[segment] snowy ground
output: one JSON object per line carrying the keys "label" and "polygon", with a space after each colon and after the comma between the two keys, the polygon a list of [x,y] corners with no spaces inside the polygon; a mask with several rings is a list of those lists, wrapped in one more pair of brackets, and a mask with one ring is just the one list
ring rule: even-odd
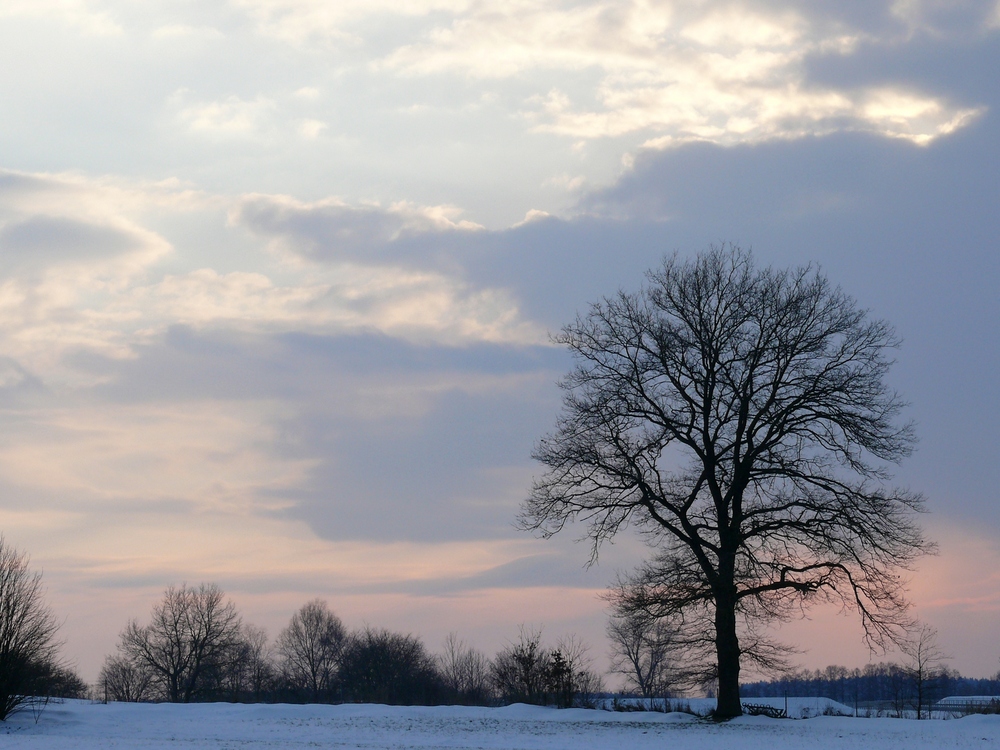
{"label": "snowy ground", "polygon": [[320,706],[200,704],[196,705],[93,704],[79,700],[47,707],[37,724],[30,713],[19,714],[0,726],[0,748],[91,750],[109,748],[212,750],[268,748],[445,748],[571,750],[740,750],[825,750],[837,748],[870,748],[874,750],[942,750],[948,748],[1000,749],[1000,716],[975,716],[946,721],[922,721],[891,719],[862,719],[822,716],[802,721],[746,717],[719,726],[684,714],[634,713],[548,709],[519,705],[502,708],[430,707],[405,708],[366,705]]}

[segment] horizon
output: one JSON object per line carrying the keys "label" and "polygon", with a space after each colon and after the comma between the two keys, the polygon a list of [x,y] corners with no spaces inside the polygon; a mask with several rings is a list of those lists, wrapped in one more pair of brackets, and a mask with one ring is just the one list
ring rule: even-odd
{"label": "horizon", "polygon": [[[129,618],[142,622],[168,585],[214,582],[273,639],[300,605],[319,596],[353,630],[367,623],[419,636],[433,653],[450,631],[491,656],[525,624],[543,628],[546,641],[574,632],[589,644],[597,666],[606,665],[606,588],[649,554],[636,533],[621,533],[591,568],[580,528],[543,540],[513,528],[516,515],[541,467],[530,459],[534,444],[554,428],[570,356],[548,338],[599,298],[642,286],[645,271],[675,252],[686,258],[724,241],[752,249],[760,266],[814,265],[904,339],[887,381],[907,399],[920,443],[893,480],[927,497],[923,527],[941,549],[907,574],[914,615],[938,630],[951,667],[972,678],[1000,671],[1000,509],[997,443],[1000,288],[1000,94],[990,72],[1000,66],[1000,3],[727,1],[518,3],[419,0],[410,3],[241,0],[129,3],[124,0],[15,0],[0,7],[0,416],[0,533],[42,572],[48,603],[63,622],[64,654],[91,683]],[[868,653],[857,622],[826,607],[776,630],[809,669],[898,659]]]}

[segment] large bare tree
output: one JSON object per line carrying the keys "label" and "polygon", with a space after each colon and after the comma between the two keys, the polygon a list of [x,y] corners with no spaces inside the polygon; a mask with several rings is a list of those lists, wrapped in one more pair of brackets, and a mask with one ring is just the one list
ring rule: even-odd
{"label": "large bare tree", "polygon": [[909,619],[898,570],[930,547],[914,518],[922,503],[920,495],[887,486],[889,466],[910,454],[914,439],[910,425],[896,423],[903,403],[884,381],[897,339],[889,324],[873,318],[813,267],[784,270],[757,267],[751,253],[731,246],[713,249],[687,261],[674,256],[648,274],[648,283],[639,293],[621,293],[597,303],[555,338],[575,355],[576,365],[563,382],[565,407],[554,432],[540,441],[534,457],[548,467],[522,508],[521,525],[551,536],[572,520],[586,522],[594,558],[603,542],[631,523],[644,530],[657,553],[628,588],[629,601],[654,616],[685,624],[695,644],[703,632],[713,648],[720,718],[740,715],[739,680],[743,656],[767,661],[772,654],[756,626],[791,614],[815,600],[835,600],[858,612],[869,644],[879,646],[897,637]]}
{"label": "large bare tree", "polygon": [[119,650],[127,659],[150,670],[166,699],[172,702],[189,702],[196,698],[227,661],[232,652],[241,642],[241,619],[234,605],[215,584],[202,584],[196,588],[184,585],[167,589],[161,602],[153,607],[149,625],[141,626],[133,619],[120,634]]}

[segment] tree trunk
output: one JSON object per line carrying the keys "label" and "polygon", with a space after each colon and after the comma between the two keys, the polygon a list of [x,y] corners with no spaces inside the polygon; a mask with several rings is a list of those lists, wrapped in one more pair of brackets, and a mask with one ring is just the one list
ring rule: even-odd
{"label": "tree trunk", "polygon": [[739,691],[740,659],[740,649],[736,626],[736,612],[734,591],[716,597],[716,646],[718,665],[718,695],[715,716],[716,720],[725,720],[742,715]]}

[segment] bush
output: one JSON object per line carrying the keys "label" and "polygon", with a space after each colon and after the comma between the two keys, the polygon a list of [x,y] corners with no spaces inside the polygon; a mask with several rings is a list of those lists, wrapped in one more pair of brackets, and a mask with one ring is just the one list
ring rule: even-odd
{"label": "bush", "polygon": [[98,698],[107,701],[132,702],[141,702],[151,700],[153,696],[154,681],[152,672],[146,664],[137,662],[124,655],[107,656],[101,670],[97,684]]}
{"label": "bush", "polygon": [[342,697],[345,701],[397,705],[431,705],[439,703],[444,693],[444,685],[432,659],[416,637],[367,628],[350,637],[342,653],[338,680]]}
{"label": "bush", "polygon": [[550,654],[541,644],[541,633],[536,630],[530,630],[522,627],[518,641],[502,649],[494,658],[491,671],[495,688],[502,701],[508,704],[518,702],[541,704],[545,702],[546,690],[550,681],[549,668]]}

